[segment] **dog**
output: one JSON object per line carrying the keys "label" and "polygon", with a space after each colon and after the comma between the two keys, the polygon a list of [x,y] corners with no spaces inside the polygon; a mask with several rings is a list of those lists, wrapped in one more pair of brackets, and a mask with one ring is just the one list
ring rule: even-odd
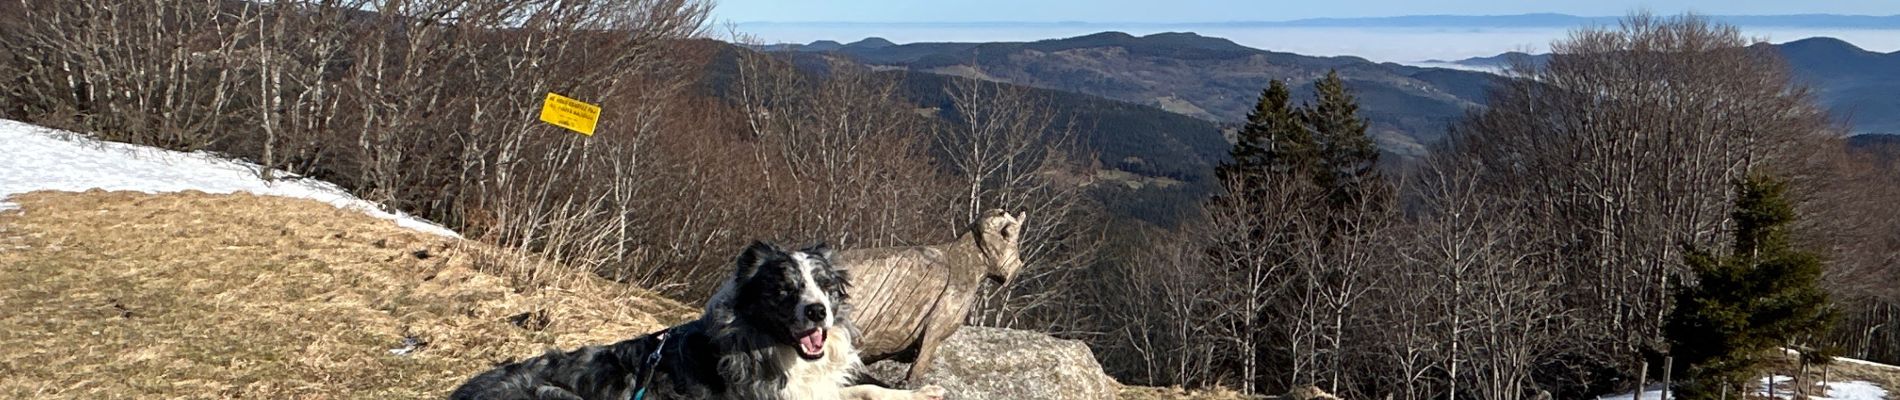
{"label": "dog", "polygon": [[471,378],[449,396],[454,400],[498,399],[629,400],[696,399],[855,400],[942,400],[944,389],[933,386],[912,391],[850,384],[861,377],[862,364],[853,343],[855,328],[850,324],[846,273],[833,265],[834,253],[822,244],[790,252],[765,242],[754,242],[736,257],[734,272],[709,301],[701,318],[663,331],[604,346],[590,346],[567,352],[551,351],[544,355],[501,366]]}

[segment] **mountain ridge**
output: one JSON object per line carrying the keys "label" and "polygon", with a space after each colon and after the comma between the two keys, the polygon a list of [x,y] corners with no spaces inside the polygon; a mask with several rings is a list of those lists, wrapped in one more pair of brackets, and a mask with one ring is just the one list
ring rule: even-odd
{"label": "mountain ridge", "polygon": [[[1565,27],[1614,24],[1622,16],[1583,16],[1559,13],[1523,13],[1517,14],[1475,15],[1435,14],[1340,18],[1309,18],[1282,20],[1185,21],[1174,22],[1074,21],[951,21],[943,22],[908,21],[886,22],[856,21],[755,21],[739,22],[741,26],[875,26],[938,28],[1055,27]],[[1706,15],[1713,20],[1744,26],[1767,27],[1815,27],[1871,29],[1900,29],[1900,14],[1884,15],[1806,13],[1799,14],[1723,15]]]}
{"label": "mountain ridge", "polygon": [[1117,30],[1084,35],[1035,41],[966,43],[922,42],[875,48],[844,48],[829,50],[783,46],[766,50],[837,55],[865,64],[996,81],[1083,94],[1154,107],[1210,121],[1234,123],[1244,120],[1262,88],[1275,79],[1291,80],[1300,98],[1310,98],[1310,83],[1331,71],[1338,71],[1362,102],[1362,113],[1371,123],[1371,133],[1385,151],[1406,156],[1420,155],[1443,134],[1444,126],[1481,104],[1485,88],[1497,77],[1480,72],[1379,63],[1354,56],[1312,56],[1247,47],[1228,39],[1189,32],[1166,32],[1137,36]]}

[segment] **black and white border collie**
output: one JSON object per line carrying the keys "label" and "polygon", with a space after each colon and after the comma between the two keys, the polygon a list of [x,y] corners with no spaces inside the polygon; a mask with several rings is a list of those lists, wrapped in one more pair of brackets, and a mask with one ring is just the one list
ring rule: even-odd
{"label": "black and white border collie", "polygon": [[588,399],[611,400],[707,399],[860,400],[940,400],[945,392],[935,385],[912,391],[850,384],[863,367],[851,340],[856,329],[850,324],[846,273],[832,264],[833,252],[821,244],[792,252],[764,242],[755,242],[736,258],[734,275],[717,290],[700,319],[653,334],[605,346],[590,346],[567,352],[551,351],[545,355],[505,365],[475,376],[452,393],[450,399]]}

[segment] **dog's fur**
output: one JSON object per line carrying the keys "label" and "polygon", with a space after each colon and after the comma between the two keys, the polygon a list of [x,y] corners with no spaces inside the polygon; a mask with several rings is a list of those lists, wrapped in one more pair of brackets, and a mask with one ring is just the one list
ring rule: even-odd
{"label": "dog's fur", "polygon": [[[479,374],[453,392],[450,399],[631,399],[645,378],[645,399],[807,399],[914,400],[941,399],[943,390],[933,387],[908,392],[871,386],[847,386],[862,366],[852,342],[855,331],[849,321],[848,280],[843,271],[832,265],[833,253],[822,245],[789,252],[762,242],[756,242],[737,257],[734,274],[711,299],[702,318],[658,333],[604,346],[590,346],[568,352],[553,352]],[[656,364],[647,363],[656,350],[660,358]],[[812,355],[813,343],[823,342]]]}

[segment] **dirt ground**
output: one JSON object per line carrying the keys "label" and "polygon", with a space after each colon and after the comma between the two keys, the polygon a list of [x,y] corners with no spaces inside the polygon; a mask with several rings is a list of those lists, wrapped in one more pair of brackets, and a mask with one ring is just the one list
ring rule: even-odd
{"label": "dirt ground", "polygon": [[[246,195],[39,192],[11,197],[22,209],[0,212],[0,350],[0,398],[213,398],[384,399],[441,398],[468,376],[507,359],[537,354],[547,348],[606,343],[636,336],[696,316],[696,311],[672,300],[570,271],[555,284],[519,284],[484,272],[531,260],[469,242],[413,232],[389,222],[313,201]],[[541,275],[562,274],[561,269],[537,263]]]}

